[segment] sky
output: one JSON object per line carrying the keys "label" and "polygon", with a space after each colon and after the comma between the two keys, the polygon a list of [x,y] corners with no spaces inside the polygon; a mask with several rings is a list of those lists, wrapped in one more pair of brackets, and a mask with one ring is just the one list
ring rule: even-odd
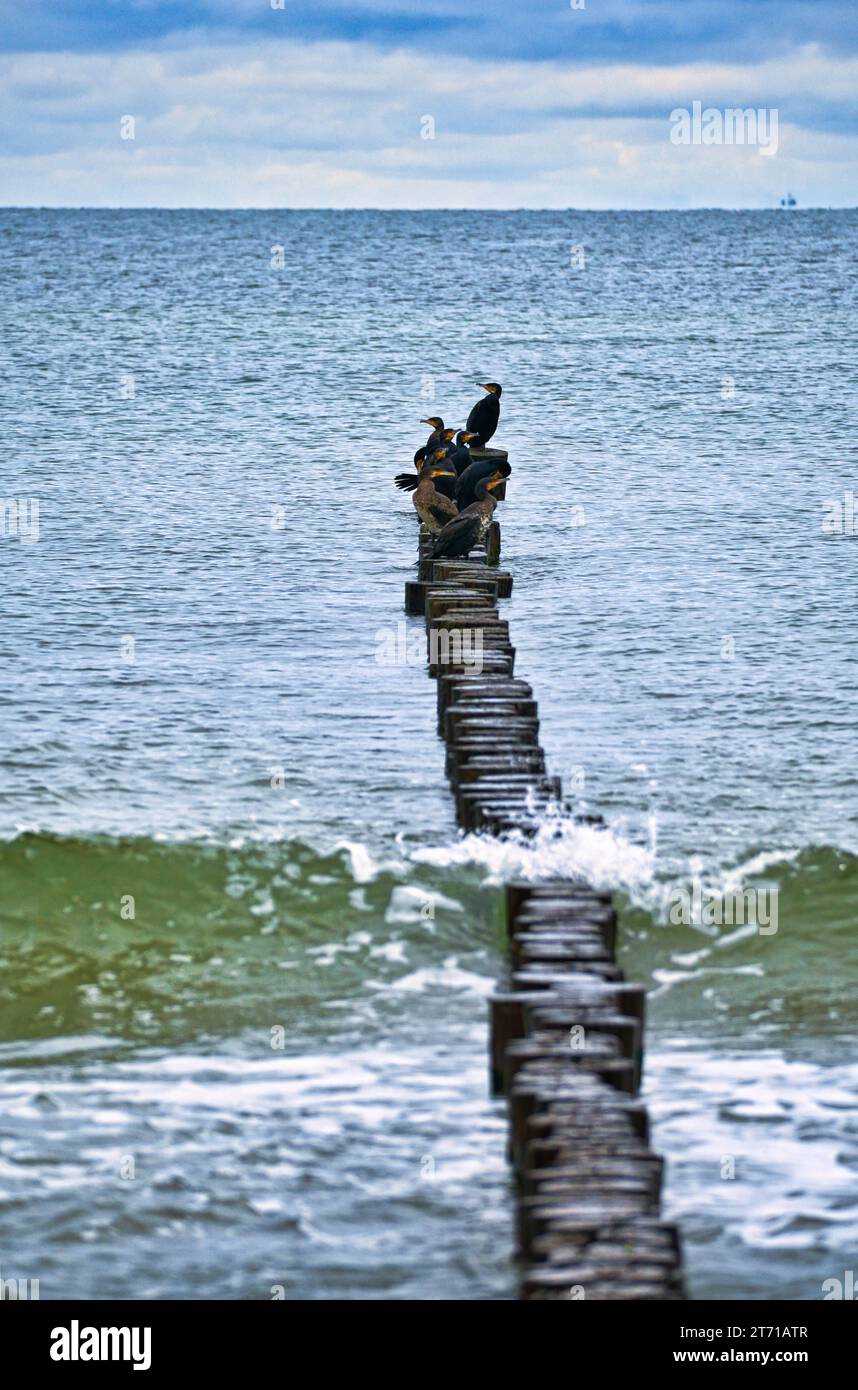
{"label": "sky", "polygon": [[[858,205],[858,0],[363,0],[52,0],[47,6],[0,0],[0,204],[17,206],[619,208],[775,207],[788,192],[803,206]],[[704,109],[750,108],[776,114],[777,144],[676,143],[672,111],[692,111],[694,101]]]}

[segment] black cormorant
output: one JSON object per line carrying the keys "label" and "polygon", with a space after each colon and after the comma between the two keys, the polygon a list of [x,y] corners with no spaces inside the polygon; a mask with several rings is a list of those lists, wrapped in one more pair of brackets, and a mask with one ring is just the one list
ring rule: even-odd
{"label": "black cormorant", "polygon": [[455,471],[446,455],[444,447],[433,451],[431,456],[427,453],[418,473],[402,473],[395,476],[394,481],[396,487],[403,491],[415,492],[424,467],[432,465],[435,489],[446,497],[452,500],[457,482]]}
{"label": "black cormorant", "polygon": [[456,446],[449,455],[450,462],[454,465],[457,475],[462,474],[471,462],[469,443],[477,437],[466,430],[460,430],[456,437]]}
{"label": "black cormorant", "polygon": [[508,462],[500,462],[491,459],[473,461],[456,480],[453,496],[461,512],[475,500],[477,484],[483,479],[490,477],[494,472],[498,472],[504,478],[509,476],[512,470]]}
{"label": "black cormorant", "polygon": [[478,383],[488,394],[474,405],[468,417],[466,428],[477,436],[477,447],[483,448],[495,433],[498,427],[502,387],[496,383]]}
{"label": "black cormorant", "polygon": [[[412,490],[417,486],[416,479],[412,475],[403,473],[396,476],[395,480],[395,484],[403,490]],[[427,450],[425,446],[422,446],[415,451],[413,462],[418,474],[425,463],[427,456]]]}
{"label": "black cormorant", "polygon": [[451,456],[456,447],[454,440],[456,436],[456,429],[446,429],[440,432],[440,437],[436,446],[436,451],[439,449],[443,450],[445,457]]}
{"label": "black cormorant", "polygon": [[431,425],[432,431],[426,443],[426,448],[430,451],[439,446],[442,441],[440,437],[445,429],[444,420],[440,417],[429,417],[420,421],[420,423]]}

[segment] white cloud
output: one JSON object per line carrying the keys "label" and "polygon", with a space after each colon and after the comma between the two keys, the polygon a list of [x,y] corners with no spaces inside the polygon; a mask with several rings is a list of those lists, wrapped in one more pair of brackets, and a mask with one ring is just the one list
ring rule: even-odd
{"label": "white cloud", "polygon": [[[366,44],[278,42],[154,50],[117,55],[19,54],[0,60],[0,120],[6,132],[0,166],[3,203],[196,206],[656,206],[771,205],[788,187],[807,202],[855,204],[858,136],[816,133],[789,120],[793,102],[799,113],[825,98],[843,104],[858,92],[858,60],[827,57],[811,46],[776,64],[574,68],[558,63],[480,63],[457,57],[441,65],[412,50],[385,51]],[[780,105],[780,148],[775,159],[763,159],[754,149],[677,147],[668,142],[668,111],[696,99],[715,105]],[[136,140],[119,140],[119,117],[136,116]],[[436,139],[420,140],[420,117],[435,116]]]}

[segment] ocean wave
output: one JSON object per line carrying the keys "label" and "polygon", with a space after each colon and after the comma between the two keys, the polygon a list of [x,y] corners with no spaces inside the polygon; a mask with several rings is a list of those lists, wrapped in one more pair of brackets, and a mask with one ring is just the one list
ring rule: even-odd
{"label": "ocean wave", "polygon": [[[0,1003],[4,1021],[0,1040],[33,1045],[42,1038],[105,1037],[121,1047],[128,1038],[162,1044],[208,1032],[222,1034],[279,1024],[285,1013],[292,1027],[345,999],[366,998],[367,988],[384,991],[408,976],[431,983],[423,973],[441,960],[478,957],[495,938],[494,901],[486,896],[479,873],[462,871],[454,878],[394,853],[382,860],[356,841],[322,853],[303,842],[221,844],[26,833],[0,845]],[[464,963],[462,981],[473,971]]]}
{"label": "ocean wave", "polygon": [[0,1005],[5,1017],[0,1042],[91,1036],[156,1042],[245,1028],[258,1018],[277,1024],[285,1010],[293,1023],[322,1009],[351,1011],[335,1001],[405,996],[413,989],[482,989],[501,970],[498,891],[488,891],[514,876],[535,879],[576,876],[617,893],[626,969],[653,983],[658,995],[683,996],[699,1018],[701,1006],[776,1016],[775,990],[787,999],[782,1018],[845,1017],[838,980],[858,966],[858,857],[828,846],[782,851],[752,848],[731,867],[700,872],[703,885],[726,894],[763,881],[779,893],[776,933],[762,934],[746,918],[709,928],[674,924],[667,914],[669,895],[699,864],[665,868],[654,841],[634,843],[620,825],[600,827],[556,819],[531,839],[470,835],[437,847],[403,842],[388,855],[375,854],[355,840],[323,853],[301,841],[235,844],[25,834],[0,845]]}
{"label": "ocean wave", "polygon": [[547,816],[534,836],[513,834],[497,837],[471,833],[445,845],[415,848],[410,852],[414,862],[448,870],[474,865],[485,871],[487,884],[499,884],[512,878],[536,881],[579,877],[598,889],[617,893],[624,906],[651,917],[655,924],[665,924],[678,889],[690,890],[696,881],[703,892],[722,899],[741,893],[749,887],[768,887],[793,904],[811,893],[814,911],[835,917],[840,910],[858,902],[858,857],[848,850],[828,845],[750,849],[731,863],[707,863],[702,855],[668,856],[660,854],[655,819],[648,823],[646,841],[629,837],[624,822],[594,826],[564,815]]}
{"label": "ocean wave", "polygon": [[707,892],[729,894],[753,884],[769,884],[794,901],[808,897],[824,919],[858,898],[858,855],[829,845],[770,849],[751,847],[731,864],[707,864],[702,857],[668,858],[660,854],[654,821],[645,842],[630,837],[623,822],[601,827],[554,815],[531,837],[469,834],[439,845],[416,845],[401,836],[385,855],[358,841],[344,840],[326,851],[299,840],[171,840],[146,837],[72,836],[28,831],[0,844],[0,919],[8,931],[88,924],[95,932],[123,934],[141,928],[242,933],[288,922],[290,935],[313,937],[314,922],[326,926],[340,910],[378,914],[386,924],[435,924],[436,908],[448,916],[462,911],[460,889],[467,894],[517,878],[534,881],[578,877],[603,890],[616,891],[627,906],[664,923],[671,891],[698,879]]}

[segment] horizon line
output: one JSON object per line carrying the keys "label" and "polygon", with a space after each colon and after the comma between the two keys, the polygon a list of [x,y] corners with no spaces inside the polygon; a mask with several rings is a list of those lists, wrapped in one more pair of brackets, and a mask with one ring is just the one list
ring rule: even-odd
{"label": "horizon line", "polygon": [[808,211],[857,211],[858,204],[797,204],[786,206],[780,203],[773,206],[749,205],[708,205],[704,207],[590,207],[569,205],[565,207],[538,206],[480,207],[475,205],[443,206],[386,207],[369,205],[357,207],[327,206],[323,205],[308,207],[289,205],[249,206],[202,206],[153,204],[139,205],[107,204],[42,204],[38,203],[10,204],[0,203],[0,211],[102,211],[225,212],[327,212],[430,213],[441,212],[482,213],[486,214],[515,212],[554,213],[562,212],[583,213],[664,213]]}

